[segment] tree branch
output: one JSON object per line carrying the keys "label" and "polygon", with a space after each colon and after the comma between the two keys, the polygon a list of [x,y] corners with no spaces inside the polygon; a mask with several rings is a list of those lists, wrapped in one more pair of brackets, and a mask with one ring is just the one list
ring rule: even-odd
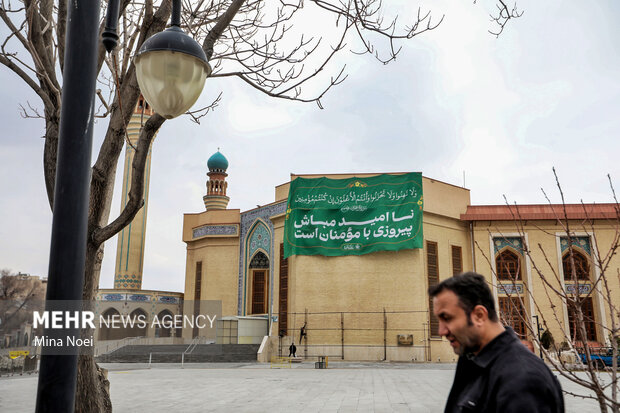
{"label": "tree branch", "polygon": [[215,42],[221,37],[224,31],[229,25],[239,10],[242,5],[246,0],[233,0],[231,4],[223,15],[219,17],[216,24],[209,32],[203,43],[203,49],[208,60],[210,60],[213,54]]}
{"label": "tree branch", "polygon": [[123,210],[117,218],[107,226],[93,231],[92,242],[95,245],[99,245],[116,234],[131,222],[139,210],[144,204],[144,179],[146,163],[152,140],[159,129],[166,120],[157,113],[150,117],[141,130],[132,164],[132,169],[131,184],[128,196],[128,201]]}

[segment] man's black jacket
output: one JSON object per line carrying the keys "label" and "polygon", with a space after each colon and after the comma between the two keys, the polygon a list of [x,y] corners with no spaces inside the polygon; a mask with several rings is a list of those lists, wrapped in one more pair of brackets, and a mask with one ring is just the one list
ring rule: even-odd
{"label": "man's black jacket", "polygon": [[458,412],[545,413],[564,413],[563,393],[557,379],[543,362],[520,342],[512,329],[506,327],[506,330],[485,346],[476,356],[470,355],[459,357],[454,381],[445,410],[446,413]]}

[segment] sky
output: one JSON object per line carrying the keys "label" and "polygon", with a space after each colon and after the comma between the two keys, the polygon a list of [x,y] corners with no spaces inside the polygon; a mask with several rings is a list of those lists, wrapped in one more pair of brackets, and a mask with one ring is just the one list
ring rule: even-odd
{"label": "sky", "polygon": [[[488,33],[493,1],[428,1],[436,19],[446,14],[440,27],[407,41],[396,61],[385,66],[370,57],[344,52],[337,63],[347,65],[348,78],[322,99],[323,111],[314,104],[278,100],[265,96],[236,79],[208,79],[197,105],[206,105],[222,91],[222,103],[198,125],[183,117],[164,123],[153,146],[143,282],[144,289],[183,291],[185,272],[185,245],[181,239],[183,214],[203,212],[208,158],[219,148],[229,161],[228,183],[229,208],[248,210],[274,201],[274,187],[289,180],[290,174],[419,171],[425,176],[471,189],[471,204],[504,204],[504,198],[521,204],[546,203],[542,187],[554,203],[560,200],[552,170],[555,166],[567,202],[613,202],[606,174],[610,174],[619,188],[620,114],[620,29],[615,22],[620,6],[616,1],[518,1],[523,17],[510,22],[499,39]],[[43,150],[43,121],[20,118],[19,105],[38,104],[37,98],[13,73],[0,66],[0,193],[0,268],[43,276],[47,274],[52,216],[45,193],[42,164]],[[100,288],[112,288],[117,237],[106,242]],[[387,11],[392,7],[404,17],[417,11],[406,1],[384,1]],[[111,219],[119,213],[122,166],[119,166]],[[100,143],[104,123],[100,121],[95,130],[95,150]],[[330,71],[335,74],[340,66],[331,66]],[[317,26],[306,21],[309,30]]]}

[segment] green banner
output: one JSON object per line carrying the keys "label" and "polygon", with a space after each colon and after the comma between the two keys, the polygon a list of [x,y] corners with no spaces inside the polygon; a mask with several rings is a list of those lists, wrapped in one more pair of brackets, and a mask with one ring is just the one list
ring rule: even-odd
{"label": "green banner", "polygon": [[422,216],[423,206],[422,179],[421,173],[408,173],[399,175],[391,175],[385,174],[367,178],[334,179],[324,178],[309,179],[305,178],[294,179],[290,185],[284,232],[284,258],[294,255],[322,255],[327,256],[360,255],[378,251],[423,248]]}

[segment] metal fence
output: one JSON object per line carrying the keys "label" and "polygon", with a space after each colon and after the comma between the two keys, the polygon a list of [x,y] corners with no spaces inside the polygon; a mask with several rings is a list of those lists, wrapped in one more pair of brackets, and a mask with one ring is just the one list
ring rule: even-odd
{"label": "metal fence", "polygon": [[287,329],[286,334],[280,336],[278,354],[288,356],[290,343],[294,342],[297,347],[297,355],[306,358],[325,356],[338,360],[364,360],[410,360],[425,361],[430,360],[430,347],[428,317],[428,311],[412,310],[396,310],[384,309],[380,311],[347,311],[287,313]]}

